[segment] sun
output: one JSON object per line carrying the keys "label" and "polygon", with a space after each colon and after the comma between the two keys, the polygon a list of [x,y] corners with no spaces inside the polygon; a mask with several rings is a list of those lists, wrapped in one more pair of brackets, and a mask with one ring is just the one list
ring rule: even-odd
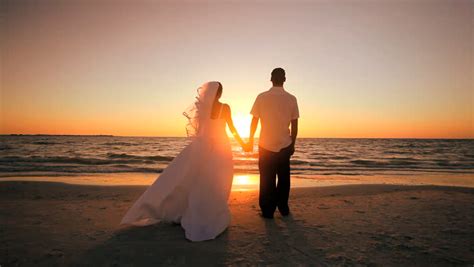
{"label": "sun", "polygon": [[[238,113],[234,113],[236,114],[232,114],[233,123],[239,134],[242,138],[248,138],[249,134],[252,117],[250,114]],[[229,130],[228,132],[228,136],[232,136],[232,135]]]}

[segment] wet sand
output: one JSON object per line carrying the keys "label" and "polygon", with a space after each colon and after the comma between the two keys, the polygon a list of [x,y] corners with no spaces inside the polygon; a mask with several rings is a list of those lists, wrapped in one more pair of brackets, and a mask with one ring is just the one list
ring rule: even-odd
{"label": "wet sand", "polygon": [[233,191],[229,200],[232,217],[230,228],[215,240],[198,243],[187,242],[180,226],[163,223],[142,228],[130,227],[120,227],[118,223],[126,211],[144,190],[145,186],[105,186],[77,185],[49,182],[29,182],[9,181],[0,183],[0,266],[62,266],[67,265],[86,266],[196,265],[349,265],[414,266],[452,265],[471,266],[474,262],[474,189],[465,187],[381,185],[352,185],[300,188],[293,188],[290,201],[293,216],[286,218],[277,215],[273,221],[260,218],[256,191]]}

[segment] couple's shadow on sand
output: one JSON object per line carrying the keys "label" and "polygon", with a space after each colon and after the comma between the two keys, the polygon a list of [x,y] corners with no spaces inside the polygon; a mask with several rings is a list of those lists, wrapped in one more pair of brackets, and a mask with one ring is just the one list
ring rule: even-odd
{"label": "couple's shadow on sand", "polygon": [[[304,234],[303,227],[298,221],[290,216],[285,218],[278,217],[274,220],[270,220],[259,217],[253,219],[252,226],[248,227],[238,224],[232,225],[214,240],[199,242],[191,242],[185,239],[183,229],[178,225],[162,223],[144,227],[130,227],[119,229],[106,241],[86,251],[75,260],[73,266],[156,266],[197,265],[201,266],[210,265],[251,265],[280,264],[298,262],[297,258],[303,262],[314,262],[314,252],[304,252],[310,247]],[[297,242],[297,246],[291,245]]]}

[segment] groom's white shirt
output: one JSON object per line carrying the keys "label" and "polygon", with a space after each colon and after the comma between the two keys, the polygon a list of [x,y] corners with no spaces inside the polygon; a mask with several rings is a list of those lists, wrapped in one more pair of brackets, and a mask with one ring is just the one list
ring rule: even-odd
{"label": "groom's white shirt", "polygon": [[285,91],[283,87],[272,87],[271,89],[260,94],[257,97],[250,113],[255,117],[259,118],[261,122],[261,129],[259,141],[259,146],[269,151],[278,152],[282,149],[290,145],[292,141],[291,139],[289,127],[292,120],[299,118],[299,112],[296,97]]}

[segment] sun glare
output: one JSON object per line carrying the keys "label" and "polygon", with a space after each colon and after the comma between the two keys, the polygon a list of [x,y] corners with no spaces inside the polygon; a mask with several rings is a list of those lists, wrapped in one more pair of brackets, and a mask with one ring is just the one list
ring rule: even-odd
{"label": "sun glare", "polygon": [[241,191],[254,190],[258,189],[259,181],[259,176],[254,174],[243,175],[239,174],[240,175],[234,175],[232,189],[234,191]]}
{"label": "sun glare", "polygon": [[253,184],[251,180],[250,176],[246,175],[236,175],[238,176],[234,176],[233,184],[238,185],[248,185]]}
{"label": "sun glare", "polygon": [[[238,113],[237,113],[232,116],[234,124],[235,127],[242,138],[248,138],[250,129],[250,126],[252,118],[250,114]],[[229,131],[228,134],[229,136],[233,136],[232,135]]]}
{"label": "sun glare", "polygon": [[250,180],[248,176],[244,175],[240,176],[238,176],[234,177],[234,184],[241,185],[246,185],[250,183]]}

